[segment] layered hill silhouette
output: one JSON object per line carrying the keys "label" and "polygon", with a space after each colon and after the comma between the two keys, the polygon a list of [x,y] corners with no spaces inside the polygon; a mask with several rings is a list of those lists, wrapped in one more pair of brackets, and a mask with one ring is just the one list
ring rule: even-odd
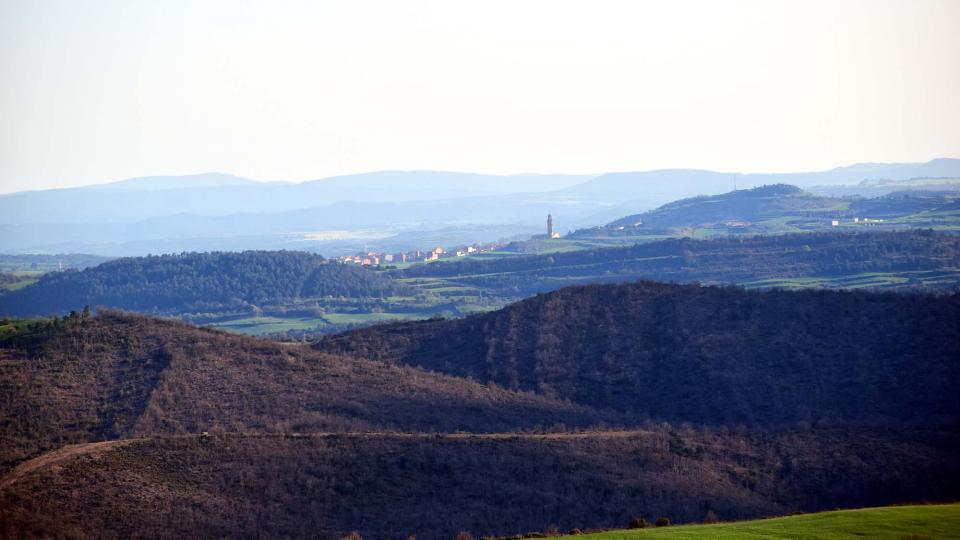
{"label": "layered hill silhouette", "polygon": [[21,192],[0,195],[0,224],[78,223],[108,223],[133,222],[148,218],[186,214],[198,216],[220,216],[245,213],[290,211],[349,201],[365,203],[438,200],[489,194],[509,194],[553,191],[576,198],[590,197],[612,202],[645,199],[661,203],[698,194],[719,194],[731,186],[736,175],[743,186],[786,183],[802,186],[857,183],[863,180],[903,180],[913,178],[960,178],[960,159],[940,158],[924,163],[883,164],[865,163],[820,172],[755,174],[679,169],[610,173],[598,175],[526,174],[504,176],[442,171],[382,171],[327,178],[299,183],[281,182],[259,182],[222,173],[134,178],[106,184],[73,188]]}
{"label": "layered hill silhouette", "polygon": [[755,174],[676,169],[594,175],[530,174],[503,176],[436,171],[383,171],[301,182],[257,182],[224,174],[212,173],[180,177],[146,177],[93,186],[0,195],[0,251],[11,253],[91,253],[113,257],[189,251],[271,249],[281,248],[318,250],[330,256],[354,253],[369,239],[371,249],[396,251],[429,248],[440,237],[446,246],[540,233],[544,214],[553,212],[560,232],[588,227],[683,198],[721,194],[736,186],[746,188],[785,182],[808,190],[816,186],[839,189],[838,193],[889,193],[890,189],[874,190],[853,185],[865,180],[954,179],[960,176],[960,159],[937,159],[926,163],[888,164],[862,164],[811,173]]}
{"label": "layered hill silhouette", "polygon": [[832,184],[852,184],[867,180],[903,180],[915,178],[954,178],[960,175],[960,159],[940,158],[924,163],[883,164],[879,163],[859,163],[826,171],[787,173],[760,173],[748,174],[690,169],[671,169],[648,171],[609,173],[570,187],[563,191],[583,196],[599,196],[624,199],[638,198],[641,193],[653,200],[659,199],[660,203],[697,194],[709,194],[722,193],[737,181],[739,185],[748,188],[772,184],[783,183],[804,187],[820,186]]}
{"label": "layered hill silhouette", "polygon": [[70,188],[0,194],[0,224],[73,223],[105,223],[136,222],[144,219],[185,214],[197,216],[221,216],[248,213],[280,212],[324,206],[332,203],[353,201],[363,203],[424,201],[489,194],[546,191],[557,189],[590,179],[592,176],[534,174],[503,176],[441,171],[380,171],[300,182],[260,182],[221,173],[210,173],[182,176],[159,176],[135,178],[104,184]]}
{"label": "layered hill silhouette", "polygon": [[318,350],[390,361],[568,400],[574,403],[656,419],[712,424],[786,425],[804,421],[818,424],[923,425],[955,426],[960,416],[960,398],[953,389],[960,379],[960,327],[960,297],[819,291],[748,291],[738,288],[641,282],[632,284],[570,287],[524,300],[497,311],[454,320],[436,320],[380,325],[321,338],[315,345]]}
{"label": "layered hill silhouette", "polygon": [[[373,307],[396,310],[400,317],[429,316],[463,300],[455,296],[467,293],[502,303],[575,284],[625,282],[643,278],[672,282],[731,283],[759,287],[785,286],[872,287],[949,291],[960,284],[960,236],[924,230],[889,232],[834,232],[712,238],[708,240],[673,239],[612,248],[599,248],[535,255],[445,261],[441,264],[418,264],[405,269],[380,272],[331,262],[315,254],[283,251],[228,253],[197,253],[118,259],[79,271],[51,272],[32,285],[13,292],[0,293],[0,315],[27,316],[63,315],[87,305],[111,307],[202,322],[220,321],[261,315],[318,318],[333,310],[369,313]],[[418,286],[431,283],[442,290],[428,301],[417,303],[417,297],[432,289]],[[454,296],[447,297],[442,288],[447,286]],[[408,304],[397,301],[402,295]]]}
{"label": "layered hill silhouette", "polygon": [[621,527],[638,514],[688,523],[712,512],[726,519],[918,500],[949,500],[960,496],[960,462],[955,454],[960,403],[957,397],[960,297],[812,291],[747,292],[738,288],[643,283],[568,288],[467,319],[379,326],[326,338],[313,346],[254,339],[147,316],[104,310],[98,314],[0,323],[0,537],[156,537],[209,536],[339,538],[355,529],[368,538],[451,538],[460,530],[502,536],[558,528]]}
{"label": "layered hill silhouette", "polygon": [[158,435],[211,432],[286,433],[328,431],[506,431],[563,424],[586,426],[618,418],[552,398],[483,385],[469,380],[373,361],[323,354],[295,344],[278,344],[143,316],[108,311],[94,317],[75,316],[0,326],[0,470],[7,470],[17,462],[69,444]]}
{"label": "layered hill silhouette", "polygon": [[240,253],[220,252],[154,256],[113,260],[81,271],[47,273],[34,285],[0,296],[0,312],[17,316],[40,316],[52,313],[62,314],[85,306],[102,306],[163,315],[240,311],[258,307],[292,304],[301,299],[321,297],[379,298],[409,291],[408,287],[362,268],[329,262],[319,255],[287,251],[249,251]]}

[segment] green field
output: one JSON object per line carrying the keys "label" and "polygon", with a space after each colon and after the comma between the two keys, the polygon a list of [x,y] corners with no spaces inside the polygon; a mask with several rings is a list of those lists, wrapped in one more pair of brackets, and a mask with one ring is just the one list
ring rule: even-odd
{"label": "green field", "polygon": [[8,276],[13,277],[12,282],[5,279],[0,279],[0,289],[3,289],[12,291],[17,290],[37,282],[39,278],[43,273],[42,271],[19,270],[11,272],[7,272]]}
{"label": "green field", "polygon": [[260,317],[248,317],[211,323],[211,326],[234,332],[252,335],[260,335],[281,332],[292,329],[299,330],[299,329],[308,330],[326,324],[324,320],[319,318],[262,316]]}
{"label": "green field", "polygon": [[214,322],[209,324],[215,327],[234,332],[252,335],[261,335],[284,332],[288,330],[312,330],[332,325],[353,324],[370,324],[387,321],[427,318],[438,314],[433,312],[424,314],[410,313],[373,312],[369,313],[328,313],[320,317],[285,317],[275,316],[245,317]]}
{"label": "green field", "polygon": [[356,324],[408,319],[425,318],[429,316],[409,313],[372,312],[370,313],[330,313],[323,316],[330,324]]}
{"label": "green field", "polygon": [[37,282],[37,279],[25,277],[17,281],[12,283],[6,284],[2,287],[7,290],[14,291],[33,284]]}
{"label": "green field", "polygon": [[790,289],[814,287],[843,289],[874,288],[878,289],[891,288],[911,284],[919,286],[933,286],[943,283],[957,283],[960,279],[960,269],[948,269],[946,270],[889,272],[868,272],[843,276],[819,276],[788,278],[770,278],[745,282],[741,284],[748,289],[777,287]]}
{"label": "green field", "polygon": [[630,529],[575,536],[579,538],[605,540],[682,540],[705,539],[729,540],[740,539],[789,539],[793,540],[836,539],[888,539],[892,540],[951,539],[960,538],[960,504],[871,508],[836,511],[761,520],[703,525],[690,525],[643,529]]}

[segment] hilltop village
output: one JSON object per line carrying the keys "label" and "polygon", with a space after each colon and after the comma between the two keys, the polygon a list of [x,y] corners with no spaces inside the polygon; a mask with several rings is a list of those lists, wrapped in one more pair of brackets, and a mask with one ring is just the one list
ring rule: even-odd
{"label": "hilltop village", "polygon": [[[342,256],[337,259],[340,263],[367,266],[394,265],[403,263],[424,262],[430,262],[445,258],[453,258],[493,251],[507,245],[498,241],[459,246],[449,249],[438,247],[428,251],[416,250],[392,253],[386,252],[366,251],[352,255]],[[560,239],[560,234],[554,230],[552,214],[548,214],[546,233],[532,236],[531,239]]]}
{"label": "hilltop village", "polygon": [[444,258],[462,257],[477,253],[490,252],[503,246],[499,243],[493,242],[491,243],[475,244],[448,249],[441,247],[437,247],[431,250],[425,251],[419,249],[406,252],[398,252],[394,253],[384,252],[368,251],[352,255],[342,256],[337,259],[340,263],[367,266],[374,266],[418,262],[429,262]]}

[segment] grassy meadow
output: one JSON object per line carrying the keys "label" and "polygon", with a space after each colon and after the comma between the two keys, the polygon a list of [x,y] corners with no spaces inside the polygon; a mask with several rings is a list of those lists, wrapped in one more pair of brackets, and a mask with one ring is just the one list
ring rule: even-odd
{"label": "grassy meadow", "polygon": [[760,520],[702,525],[689,525],[644,529],[630,529],[575,536],[578,538],[602,540],[692,540],[696,539],[737,540],[743,539],[838,540],[854,539],[929,540],[960,538],[960,504],[945,504],[872,508],[835,511]]}

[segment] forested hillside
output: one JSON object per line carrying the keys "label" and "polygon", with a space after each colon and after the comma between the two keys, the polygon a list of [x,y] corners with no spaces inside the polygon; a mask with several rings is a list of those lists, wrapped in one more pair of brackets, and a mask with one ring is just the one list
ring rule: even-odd
{"label": "forested hillside", "polygon": [[306,345],[269,342],[149,317],[105,310],[95,315],[0,323],[0,537],[256,537],[339,538],[356,529],[368,538],[450,539],[460,530],[504,536],[556,528],[622,527],[637,514],[683,522],[700,520],[708,511],[728,520],[829,508],[960,498],[960,463],[955,454],[960,403],[958,396],[958,297],[826,292],[748,292],[738,289],[641,283],[633,285],[576,287],[536,297],[498,312],[457,320],[379,327],[328,338],[318,348],[350,351],[367,359],[317,351]]}
{"label": "forested hillside", "polygon": [[315,348],[325,351],[391,361],[570,400],[584,405],[621,411],[642,417],[712,424],[783,425],[807,422],[818,424],[955,425],[960,418],[960,395],[954,389],[960,381],[960,294],[938,297],[884,293],[814,291],[748,291],[733,287],[708,287],[641,282],[633,284],[571,287],[525,300],[497,311],[455,320],[435,320],[376,326],[321,338]]}
{"label": "forested hillside", "polygon": [[0,297],[0,314],[23,316],[65,313],[87,305],[112,307],[148,313],[169,315],[247,312],[253,309],[294,303],[299,299],[321,297],[379,298],[408,291],[409,288],[364,269],[332,263],[317,255],[300,252],[249,251],[240,253],[192,253],[119,259],[80,271],[57,272],[44,275],[36,284]]}
{"label": "forested hillside", "polygon": [[927,230],[896,232],[839,232],[715,238],[710,240],[678,239],[638,244],[627,247],[580,250],[541,255],[464,258],[383,271],[335,263],[312,254],[293,252],[195,253],[115,260],[83,271],[52,272],[40,279],[28,275],[6,286],[16,291],[0,293],[0,315],[31,316],[106,306],[178,318],[252,334],[286,333],[290,338],[340,331],[381,321],[455,316],[493,309],[534,294],[576,284],[622,282],[649,279],[671,282],[734,283],[753,288],[785,287],[874,288],[948,292],[960,288],[960,235]]}

